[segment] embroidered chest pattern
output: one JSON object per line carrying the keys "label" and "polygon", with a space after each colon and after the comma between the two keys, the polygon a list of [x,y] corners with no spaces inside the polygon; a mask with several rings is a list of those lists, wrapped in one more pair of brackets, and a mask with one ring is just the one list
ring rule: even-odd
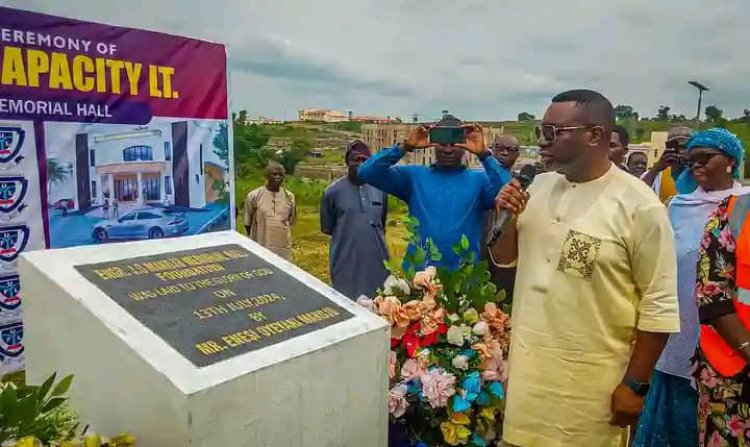
{"label": "embroidered chest pattern", "polygon": [[592,278],[594,267],[600,251],[602,240],[574,230],[570,230],[567,235],[562,247],[558,265],[558,271],[583,279],[588,280]]}

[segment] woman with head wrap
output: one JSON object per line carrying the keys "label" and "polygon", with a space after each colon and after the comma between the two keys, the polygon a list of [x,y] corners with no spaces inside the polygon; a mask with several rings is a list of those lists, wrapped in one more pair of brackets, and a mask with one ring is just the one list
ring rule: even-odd
{"label": "woman with head wrap", "polygon": [[691,374],[691,361],[697,345],[700,326],[695,296],[696,272],[704,229],[710,216],[727,197],[750,192],[738,183],[739,167],[744,158],[744,150],[738,138],[726,130],[717,128],[707,130],[693,135],[687,145],[685,156],[689,180],[697,185],[696,191],[675,196],[668,201],[668,211],[675,235],[675,243],[678,267],[678,292],[681,326],[680,332],[671,336],[658,361],[641,417],[639,421],[633,446],[642,447],[665,447],[669,446],[692,447],[698,445],[698,419],[697,414],[698,396]]}

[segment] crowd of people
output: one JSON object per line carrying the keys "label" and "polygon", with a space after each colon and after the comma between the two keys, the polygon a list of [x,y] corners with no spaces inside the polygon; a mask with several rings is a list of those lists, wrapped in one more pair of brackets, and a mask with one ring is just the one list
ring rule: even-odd
{"label": "crowd of people", "polygon": [[[601,93],[575,89],[555,96],[536,130],[541,158],[534,180],[526,191],[512,173],[520,151],[518,139],[506,134],[486,144],[483,130],[447,114],[436,126],[465,127],[466,141],[453,145],[434,145],[429,139],[429,125],[415,128],[404,141],[373,155],[367,144],[358,140],[349,143],[344,156],[348,172],[325,190],[320,207],[321,232],[330,235],[330,274],[333,287],[347,297],[372,296],[388,275],[383,262],[390,258],[385,240],[388,195],[401,199],[419,223],[420,244],[430,238],[443,255],[438,265],[452,269],[460,261],[451,248],[464,235],[472,251],[492,264],[492,279],[513,298],[513,323],[503,437],[506,446],[617,447],[629,444],[637,447],[750,446],[750,231],[744,223],[750,209],[750,190],[737,182],[745,150],[736,136],[721,128],[698,131],[682,126],[669,131],[664,155],[649,169],[646,153],[629,151],[628,129],[615,124],[614,107]],[[291,227],[295,218],[295,196],[282,187],[284,169],[272,163],[267,170],[267,184],[247,194],[243,219],[249,236],[286,259],[291,259]],[[434,147],[437,162],[432,166],[405,165],[398,162],[411,150]],[[514,216],[490,248],[483,241],[500,212]],[[466,167],[466,152],[478,156],[482,169]]]}

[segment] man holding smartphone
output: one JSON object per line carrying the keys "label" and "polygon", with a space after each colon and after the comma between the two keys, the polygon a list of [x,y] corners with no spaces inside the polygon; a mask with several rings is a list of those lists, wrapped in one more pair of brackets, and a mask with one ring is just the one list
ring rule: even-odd
{"label": "man holding smartphone", "polygon": [[[419,221],[420,244],[424,245],[429,237],[443,256],[437,264],[451,268],[458,267],[460,259],[453,251],[453,246],[458,243],[464,235],[468,238],[470,250],[479,258],[485,211],[494,208],[494,199],[499,189],[511,179],[510,172],[502,166],[486,147],[483,130],[479,125],[467,125],[451,115],[447,115],[434,126],[419,126],[410,133],[404,142],[383,150],[372,157],[359,167],[358,176],[367,183],[406,202],[411,215]],[[434,147],[437,162],[432,166],[410,165],[396,166],[407,152],[417,149]],[[478,156],[485,170],[467,169],[462,162],[466,151]],[[406,253],[413,253],[415,247],[409,246]],[[425,267],[417,264],[414,269]],[[404,267],[409,268],[405,258]]]}
{"label": "man holding smartphone", "polygon": [[642,180],[647,183],[658,196],[662,202],[666,202],[670,198],[675,195],[683,193],[689,193],[694,190],[696,185],[691,185],[680,176],[685,172],[685,165],[683,157],[686,145],[693,133],[691,128],[684,126],[678,126],[669,130],[664,152],[655,165],[643,175]]}

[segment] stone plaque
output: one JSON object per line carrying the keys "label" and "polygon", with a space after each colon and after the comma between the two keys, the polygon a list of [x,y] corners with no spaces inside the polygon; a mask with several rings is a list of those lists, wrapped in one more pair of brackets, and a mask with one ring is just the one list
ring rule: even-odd
{"label": "stone plaque", "polygon": [[225,245],[126,259],[113,262],[75,266],[76,270],[195,365],[201,367],[286,340],[352,318],[352,314],[294,277],[239,245]]}

